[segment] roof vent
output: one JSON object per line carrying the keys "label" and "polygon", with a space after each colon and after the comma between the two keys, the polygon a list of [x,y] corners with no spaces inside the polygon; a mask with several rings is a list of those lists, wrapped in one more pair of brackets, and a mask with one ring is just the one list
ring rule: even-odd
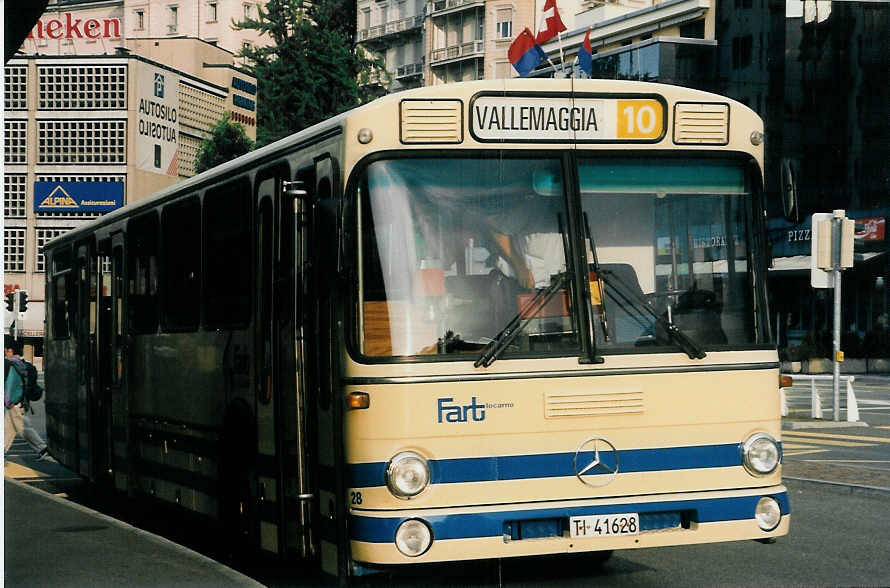
{"label": "roof vent", "polygon": [[400,108],[400,138],[403,143],[411,144],[426,143],[460,143],[463,139],[462,102],[458,100],[406,100],[401,101]]}
{"label": "roof vent", "polygon": [[709,144],[724,145],[728,143],[729,135],[729,105],[725,103],[676,103],[675,107],[674,126],[674,144]]}

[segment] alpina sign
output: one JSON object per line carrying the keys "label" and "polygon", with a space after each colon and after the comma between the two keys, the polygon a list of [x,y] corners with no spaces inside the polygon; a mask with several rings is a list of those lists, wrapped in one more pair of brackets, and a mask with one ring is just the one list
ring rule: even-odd
{"label": "alpina sign", "polygon": [[28,35],[28,39],[79,39],[120,38],[121,23],[119,18],[106,18],[102,19],[92,18],[83,19],[74,17],[68,12],[63,18],[40,20]]}

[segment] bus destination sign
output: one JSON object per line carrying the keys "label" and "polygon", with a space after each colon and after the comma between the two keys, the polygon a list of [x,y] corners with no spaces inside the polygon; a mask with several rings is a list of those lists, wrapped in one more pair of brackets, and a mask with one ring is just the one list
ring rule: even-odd
{"label": "bus destination sign", "polygon": [[473,136],[480,141],[559,142],[583,141],[602,142],[653,142],[663,137],[665,124],[664,107],[660,101],[650,98],[612,98],[519,97],[480,96],[472,103],[470,125]]}

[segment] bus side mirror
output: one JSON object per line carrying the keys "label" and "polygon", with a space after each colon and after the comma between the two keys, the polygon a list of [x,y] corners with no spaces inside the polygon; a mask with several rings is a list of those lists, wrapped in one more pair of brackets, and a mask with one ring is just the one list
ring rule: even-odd
{"label": "bus side mirror", "polygon": [[783,158],[781,162],[781,188],[780,192],[782,201],[783,213],[786,219],[795,224],[799,223],[799,210],[797,176],[797,162],[789,158]]}

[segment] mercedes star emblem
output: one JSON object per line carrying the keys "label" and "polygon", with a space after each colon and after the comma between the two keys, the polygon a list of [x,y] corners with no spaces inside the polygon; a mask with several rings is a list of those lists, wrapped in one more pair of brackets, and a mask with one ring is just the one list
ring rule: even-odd
{"label": "mercedes star emblem", "polygon": [[[577,478],[586,485],[593,487],[605,486],[613,480],[619,471],[618,452],[614,445],[606,439],[598,437],[591,437],[581,442],[575,452],[573,462],[574,471]],[[588,453],[593,451],[593,459],[584,466],[579,468],[579,456],[583,452]],[[613,458],[604,459],[602,458],[609,455]]]}

